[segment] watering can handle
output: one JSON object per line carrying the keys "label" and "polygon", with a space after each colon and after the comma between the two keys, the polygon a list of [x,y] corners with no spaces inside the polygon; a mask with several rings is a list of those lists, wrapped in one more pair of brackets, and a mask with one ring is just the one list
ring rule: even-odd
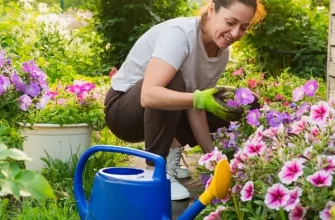
{"label": "watering can handle", "polygon": [[88,210],[87,201],[84,194],[82,177],[85,165],[90,156],[99,151],[110,152],[121,153],[140,157],[151,160],[155,163],[155,167],[152,179],[158,180],[162,180],[166,179],[166,169],[165,160],[161,156],[148,152],[132,148],[126,147],[107,145],[97,145],[90,148],[85,152],[84,152],[79,161],[76,168],[74,178],[74,192],[81,220],[86,218]]}

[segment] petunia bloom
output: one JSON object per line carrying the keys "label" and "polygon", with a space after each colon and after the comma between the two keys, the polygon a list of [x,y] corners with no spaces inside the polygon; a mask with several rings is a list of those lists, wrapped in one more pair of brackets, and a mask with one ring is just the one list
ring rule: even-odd
{"label": "petunia bloom", "polygon": [[284,186],[284,185],[277,183],[268,188],[267,193],[265,196],[265,204],[266,204],[268,208],[273,209],[279,210],[281,208],[285,206],[290,198],[289,190]]}
{"label": "petunia bloom", "polygon": [[289,220],[303,220],[305,216],[307,211],[306,208],[304,208],[300,203],[298,204],[297,204],[293,210],[291,210],[288,217],[289,217]]}
{"label": "petunia bloom", "polygon": [[331,156],[319,155],[317,158],[318,163],[318,167],[322,170],[328,172],[330,172],[332,175],[335,171],[335,156]]}
{"label": "petunia bloom", "polygon": [[303,116],[301,119],[301,120],[293,122],[291,126],[292,130],[291,129],[290,133],[296,134],[298,135],[299,134],[307,128],[308,124],[307,122],[308,122],[307,116]]}
{"label": "petunia bloom", "polygon": [[310,175],[306,177],[306,180],[312,184],[313,185],[317,187],[322,187],[331,186],[333,177],[330,173],[323,170],[321,170],[316,172],[312,175]]}
{"label": "petunia bloom", "polygon": [[253,141],[248,140],[245,144],[244,146],[244,150],[243,150],[246,155],[250,157],[258,155],[263,154],[266,148],[266,146],[265,142],[261,141],[257,142],[252,140]]}
{"label": "petunia bloom", "polygon": [[300,204],[300,196],[301,196],[303,191],[302,190],[300,187],[295,187],[294,189],[289,191],[290,197],[290,198],[284,208],[287,211],[293,210],[296,206],[299,202]]}
{"label": "petunia bloom", "polygon": [[281,182],[286,184],[290,184],[295,181],[301,176],[302,176],[303,172],[304,164],[303,166],[302,160],[299,159],[295,159],[290,161],[285,162],[284,166],[282,168],[278,174],[279,178]]}
{"label": "petunia bloom", "polygon": [[220,217],[222,210],[223,212],[226,208],[223,206],[219,206],[216,210],[215,212],[211,212],[208,216],[204,217],[204,220],[222,220],[221,215]]}
{"label": "petunia bloom", "polygon": [[310,112],[310,122],[313,124],[319,125],[321,124],[325,124],[330,112],[330,107],[328,103],[324,101],[320,101],[315,105],[312,106]]}
{"label": "petunia bloom", "polygon": [[234,76],[241,75],[243,72],[244,70],[241,66],[241,68],[235,71],[230,75]]}
{"label": "petunia bloom", "polygon": [[314,80],[310,80],[305,83],[304,88],[304,94],[307,96],[313,97],[318,89],[318,85],[317,81],[313,79]]}
{"label": "petunia bloom", "polygon": [[246,117],[247,119],[247,123],[252,126],[257,126],[261,123],[259,122],[260,114],[260,113],[258,109],[256,109],[248,111],[248,113]]}
{"label": "petunia bloom", "polygon": [[18,100],[20,109],[24,110],[22,111],[27,111],[29,107],[32,103],[32,101],[30,97],[26,94],[25,94],[21,96],[20,96]]}
{"label": "petunia bloom", "polygon": [[335,202],[331,201],[328,201],[326,205],[325,209],[322,210],[319,214],[320,219],[323,220],[330,220],[332,216],[331,215],[330,211],[331,209],[335,204]]}
{"label": "petunia bloom", "polygon": [[296,102],[302,100],[304,96],[304,86],[301,86],[296,88],[291,92],[293,93],[292,97],[294,102]]}
{"label": "petunia bloom", "polygon": [[241,200],[244,201],[248,201],[252,200],[253,195],[254,191],[254,185],[252,181],[248,181],[243,187],[241,191]]}
{"label": "petunia bloom", "polygon": [[223,155],[221,151],[220,152],[216,146],[215,149],[211,152],[204,155],[200,157],[199,162],[198,160],[199,165],[205,165],[206,168],[211,171],[214,171],[215,167],[214,166],[217,162],[223,159],[226,159],[227,161],[227,157],[224,155]]}
{"label": "petunia bloom", "polygon": [[241,88],[237,89],[235,93],[235,97],[238,102],[243,105],[246,105],[252,103],[254,101],[254,97],[251,91],[249,90],[251,89],[245,88]]}

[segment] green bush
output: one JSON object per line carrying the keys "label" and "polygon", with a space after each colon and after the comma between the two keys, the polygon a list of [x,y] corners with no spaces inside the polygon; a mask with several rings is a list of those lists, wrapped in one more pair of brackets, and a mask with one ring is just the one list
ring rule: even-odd
{"label": "green bush", "polygon": [[290,67],[292,72],[297,75],[308,77],[312,76],[325,78],[326,74],[326,67],[328,35],[328,8],[324,7],[317,7],[305,0],[292,1],[294,0],[262,0],[267,13],[262,22],[256,24],[238,45],[239,49],[243,50],[245,55],[251,59],[261,67],[263,71],[268,71],[274,76],[279,76],[283,69]]}
{"label": "green bush", "polygon": [[101,0],[98,6],[98,16],[100,21],[97,25],[98,29],[104,36],[104,46],[106,46],[106,52],[104,58],[105,63],[109,63],[113,66],[119,68],[133,45],[140,36],[153,25],[171,18],[182,16],[187,16],[192,14],[193,9],[195,9],[195,4],[189,2],[189,0],[177,0],[173,1],[161,0],[144,0],[140,1],[136,0],[121,1],[117,0]]}

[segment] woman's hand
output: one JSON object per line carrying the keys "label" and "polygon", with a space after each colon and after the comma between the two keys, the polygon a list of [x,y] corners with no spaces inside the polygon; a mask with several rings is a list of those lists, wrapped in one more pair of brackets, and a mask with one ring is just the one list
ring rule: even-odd
{"label": "woman's hand", "polygon": [[220,90],[217,88],[211,88],[203,91],[196,90],[194,93],[193,100],[193,106],[195,110],[204,110],[212,113],[218,117],[228,121],[239,121],[241,118],[244,110],[238,107],[233,107],[226,104],[227,103],[220,102],[216,99],[215,94]]}

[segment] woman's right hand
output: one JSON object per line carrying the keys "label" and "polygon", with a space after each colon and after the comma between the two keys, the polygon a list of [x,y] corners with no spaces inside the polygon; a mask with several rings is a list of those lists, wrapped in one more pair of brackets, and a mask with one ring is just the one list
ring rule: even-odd
{"label": "woman's right hand", "polygon": [[215,97],[215,94],[220,90],[217,88],[212,88],[201,91],[199,90],[195,90],[193,97],[193,108],[196,110],[204,110],[212,113],[218,117],[228,121],[239,121],[241,118],[243,113],[243,109],[239,107],[234,107],[230,106],[225,103],[221,102],[219,103]]}

